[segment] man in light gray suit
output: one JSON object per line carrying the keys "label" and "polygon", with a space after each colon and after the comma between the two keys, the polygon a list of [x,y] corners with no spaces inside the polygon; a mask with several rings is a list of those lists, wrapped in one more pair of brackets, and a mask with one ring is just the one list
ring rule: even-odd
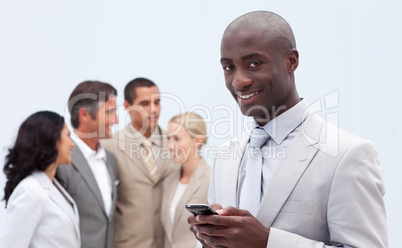
{"label": "man in light gray suit", "polygon": [[81,243],[83,248],[114,248],[114,215],[117,197],[118,169],[117,161],[114,155],[103,149],[98,140],[104,138],[108,138],[112,137],[111,128],[118,120],[116,113],[116,99],[117,91],[109,84],[96,81],[86,81],[79,84],[73,91],[70,96],[68,105],[71,116],[71,123],[74,129],[74,133],[71,138],[76,144],[72,151],[72,162],[71,166],[59,167],[56,176],[60,179],[63,186],[68,192],[77,204],[80,220]]}
{"label": "man in light gray suit", "polygon": [[247,133],[224,144],[212,167],[208,200],[220,215],[200,215],[189,217],[188,221],[194,234],[205,247],[254,247],[285,248],[300,247],[306,248],[317,247],[388,247],[386,217],[383,197],[385,192],[381,168],[376,150],[373,144],[327,123],[312,110],[306,100],[299,98],[295,85],[294,72],[298,66],[299,58],[292,29],[282,17],[267,11],[257,11],[243,15],[232,22],[224,32],[221,45],[221,63],[223,68],[227,87],[237,102],[243,114],[254,118],[252,133]]}

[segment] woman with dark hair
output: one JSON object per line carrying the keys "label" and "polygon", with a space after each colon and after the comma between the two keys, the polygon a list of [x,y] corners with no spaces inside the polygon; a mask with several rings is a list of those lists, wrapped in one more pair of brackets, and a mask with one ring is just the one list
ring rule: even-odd
{"label": "woman with dark hair", "polygon": [[4,200],[6,201],[7,215],[6,223],[3,231],[0,235],[0,247],[26,248],[31,247],[49,248],[80,247],[79,214],[74,201],[54,177],[59,164],[71,164],[71,151],[74,145],[69,136],[70,134],[64,122],[64,118],[54,112],[42,111],[32,115],[23,122],[19,130],[15,144],[9,151],[3,170],[7,178]]}

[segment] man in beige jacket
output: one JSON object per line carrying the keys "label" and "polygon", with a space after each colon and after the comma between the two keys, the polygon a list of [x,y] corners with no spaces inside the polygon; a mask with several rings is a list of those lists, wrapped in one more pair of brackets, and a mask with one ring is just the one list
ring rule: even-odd
{"label": "man in beige jacket", "polygon": [[160,95],[157,86],[150,80],[143,78],[136,78],[127,84],[125,88],[125,100],[124,105],[131,118],[131,123],[116,134],[114,138],[105,141],[101,144],[117,157],[119,168],[119,175],[118,196],[115,217],[115,248],[130,248],[134,247],[149,248],[156,248],[163,247],[164,232],[160,219],[162,192],[162,182],[166,176],[180,168],[169,157],[169,153],[166,147],[167,143],[166,135],[157,123],[160,112]]}

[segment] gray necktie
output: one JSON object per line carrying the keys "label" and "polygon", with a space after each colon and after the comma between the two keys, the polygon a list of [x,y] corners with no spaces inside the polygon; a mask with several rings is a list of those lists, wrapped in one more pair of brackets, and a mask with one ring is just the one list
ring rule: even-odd
{"label": "gray necktie", "polygon": [[256,127],[252,132],[250,140],[249,147],[248,156],[246,162],[246,175],[242,186],[239,205],[239,208],[248,210],[252,215],[256,216],[260,203],[261,198],[262,164],[262,152],[261,147],[266,143],[269,138],[269,135],[264,129]]}

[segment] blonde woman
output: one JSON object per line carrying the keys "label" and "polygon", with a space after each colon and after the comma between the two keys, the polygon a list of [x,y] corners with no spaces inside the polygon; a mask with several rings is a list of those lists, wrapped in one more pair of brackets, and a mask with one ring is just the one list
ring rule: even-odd
{"label": "blonde woman", "polygon": [[210,173],[210,167],[204,159],[200,155],[201,146],[207,142],[205,121],[198,114],[192,113],[185,113],[173,117],[170,121],[168,127],[168,147],[171,152],[174,161],[181,164],[181,169],[173,173],[166,178],[163,183],[163,193],[161,217],[165,231],[164,248],[187,248],[196,246],[196,239],[190,230],[187,221],[188,216],[192,214],[185,210],[185,205],[189,203],[203,203],[207,204],[207,194],[209,185]]}

